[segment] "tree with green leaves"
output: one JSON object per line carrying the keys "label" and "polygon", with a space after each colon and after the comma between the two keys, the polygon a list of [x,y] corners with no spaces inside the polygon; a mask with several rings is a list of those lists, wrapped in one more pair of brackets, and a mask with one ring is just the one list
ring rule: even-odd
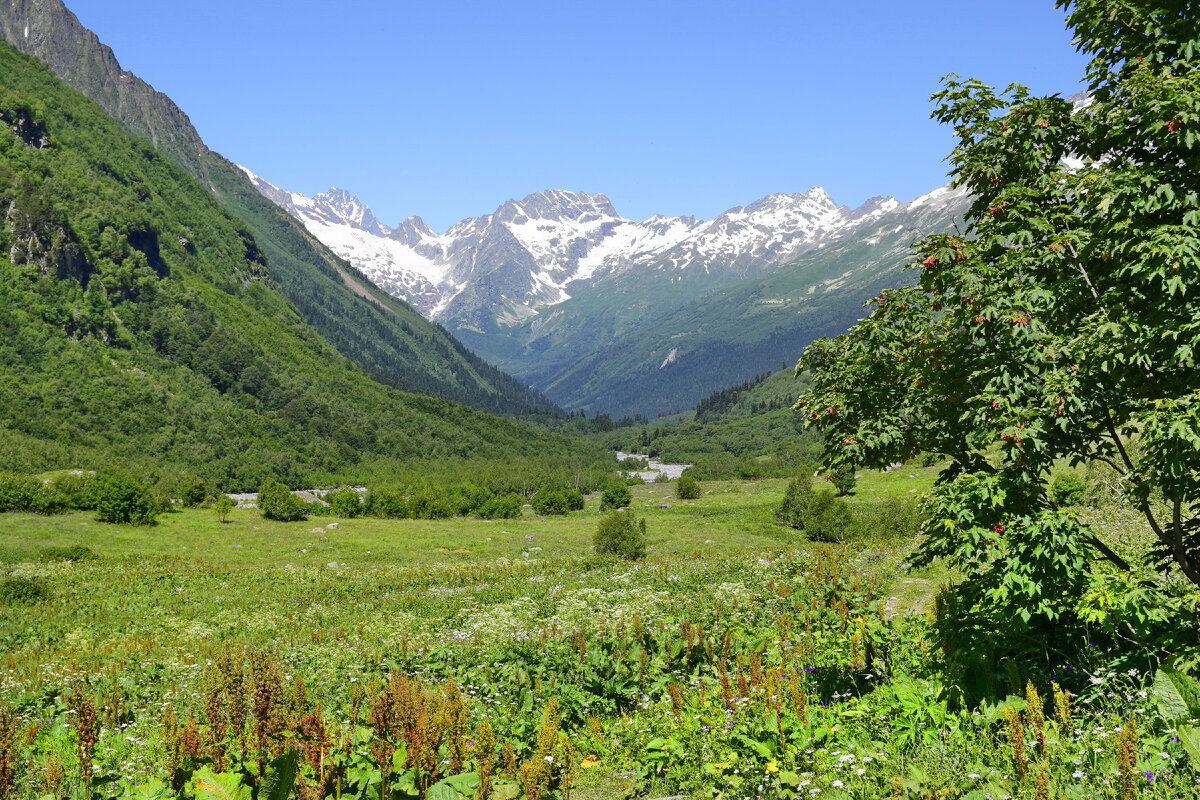
{"label": "tree with green leaves", "polygon": [[[1159,573],[1180,576],[1193,597],[1200,583],[1200,168],[1200,20],[1184,2],[1060,0],[1081,51],[1090,55],[1087,98],[1037,97],[1018,84],[1001,91],[951,74],[934,96],[936,120],[952,125],[958,142],[950,156],[954,187],[964,187],[974,198],[962,230],[927,238],[916,246],[917,286],[881,292],[871,313],[845,335],[812,343],[798,364],[814,381],[797,404],[808,424],[825,430],[829,467],[881,467],[929,451],[952,459],[931,502],[924,556],[948,558],[963,571],[976,605],[1025,623],[1076,614],[1130,631],[1148,620],[1113,598],[1117,586],[1137,592]],[[1118,552],[1055,502],[1047,486],[1054,465],[1061,461],[1105,464],[1120,476],[1127,502],[1143,517],[1158,546],[1142,561]]]}

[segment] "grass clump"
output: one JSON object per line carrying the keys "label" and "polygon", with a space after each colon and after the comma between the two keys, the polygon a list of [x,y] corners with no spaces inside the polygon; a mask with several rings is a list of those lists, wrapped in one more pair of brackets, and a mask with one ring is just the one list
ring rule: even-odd
{"label": "grass clump", "polygon": [[49,591],[42,583],[36,580],[20,576],[10,576],[0,582],[0,604],[11,605],[32,605],[49,597]]}
{"label": "grass clump", "polygon": [[90,560],[96,558],[96,554],[87,546],[77,545],[60,547],[54,546],[43,548],[39,554],[40,560],[44,562],[64,561],[73,562]]}

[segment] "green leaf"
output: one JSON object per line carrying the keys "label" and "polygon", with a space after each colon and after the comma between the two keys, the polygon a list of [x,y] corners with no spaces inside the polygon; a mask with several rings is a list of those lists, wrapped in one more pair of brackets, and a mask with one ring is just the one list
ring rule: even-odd
{"label": "green leaf", "polygon": [[251,800],[252,796],[251,789],[243,783],[240,775],[229,773],[213,773],[210,768],[206,767],[196,772],[192,782],[196,800]]}
{"label": "green leaf", "polygon": [[1153,689],[1160,714],[1167,719],[1176,720],[1188,718],[1188,707],[1174,680],[1173,675],[1161,669],[1156,672]]}
{"label": "green leaf", "polygon": [[1189,726],[1180,726],[1177,730],[1181,743],[1194,765],[1200,765],[1200,729]]}
{"label": "green leaf", "polygon": [[257,795],[257,800],[287,800],[290,795],[295,781],[299,761],[297,752],[293,749],[289,749],[286,753],[272,760],[267,764],[262,782]]}

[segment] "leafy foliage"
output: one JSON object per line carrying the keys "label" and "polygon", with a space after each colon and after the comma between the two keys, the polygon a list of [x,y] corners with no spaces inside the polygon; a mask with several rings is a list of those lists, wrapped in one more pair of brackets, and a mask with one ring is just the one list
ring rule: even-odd
{"label": "leafy foliage", "polygon": [[678,480],[676,486],[676,496],[680,499],[696,499],[700,497],[702,493],[701,485],[695,478],[690,475],[682,475]]}
{"label": "leafy foliage", "polygon": [[111,468],[98,474],[92,486],[92,503],[97,513],[97,519],[103,522],[119,524],[152,525],[159,511],[159,506],[144,483],[130,474]]}
{"label": "leafy foliage", "polygon": [[638,519],[632,511],[613,511],[600,520],[593,542],[596,552],[601,554],[612,555],[625,560],[637,560],[645,557],[646,541],[646,523],[644,519]]}
{"label": "leafy foliage", "polygon": [[604,490],[601,497],[601,510],[605,510],[616,509],[628,506],[632,499],[632,494],[628,486],[622,483],[615,482],[608,485]]}
{"label": "leafy foliage", "polygon": [[1034,96],[1017,84],[999,93],[975,80],[946,77],[933,116],[952,126],[959,142],[950,156],[955,184],[971,189],[970,231],[929,237],[917,246],[918,286],[879,293],[870,316],[842,337],[815,342],[799,361],[814,383],[799,403],[808,423],[826,430],[830,465],[883,466],[927,450],[954,460],[932,504],[933,521],[925,554],[946,557],[969,577],[962,587],[974,608],[1045,622],[1073,616],[1084,582],[1099,560],[1126,574],[1135,568],[1070,515],[1056,509],[1048,490],[1049,477],[1058,461],[1107,464],[1120,476],[1128,503],[1142,513],[1159,542],[1152,564],[1200,585],[1200,385],[1194,343],[1200,340],[1200,59],[1196,18],[1141,0],[1119,4],[1081,0],[1063,3],[1082,50],[1090,54],[1088,103]]}
{"label": "leafy foliage", "polygon": [[286,485],[272,478],[268,478],[259,489],[258,496],[258,505],[264,518],[282,521],[297,521],[307,518],[309,512],[307,503],[292,493]]}

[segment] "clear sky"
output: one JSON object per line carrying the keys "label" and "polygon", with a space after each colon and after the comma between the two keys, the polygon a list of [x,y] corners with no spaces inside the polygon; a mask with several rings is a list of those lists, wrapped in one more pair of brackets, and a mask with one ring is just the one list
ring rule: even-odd
{"label": "clear sky", "polygon": [[824,186],[837,202],[853,206],[878,193],[909,199],[944,183],[951,134],[929,119],[929,98],[941,76],[951,71],[1001,86],[1016,81],[1042,93],[1078,91],[1085,64],[1052,0],[758,0],[497,2],[362,0],[65,0],[82,22],[113,48],[121,64],[169,95],[186,111],[209,146],[284,188],[312,195],[334,185],[356,192],[388,226],[414,213],[440,231],[462,217],[486,214],[507,199],[550,188],[606,193],[622,215],[639,220],[657,213],[708,218],[767,194]]}

